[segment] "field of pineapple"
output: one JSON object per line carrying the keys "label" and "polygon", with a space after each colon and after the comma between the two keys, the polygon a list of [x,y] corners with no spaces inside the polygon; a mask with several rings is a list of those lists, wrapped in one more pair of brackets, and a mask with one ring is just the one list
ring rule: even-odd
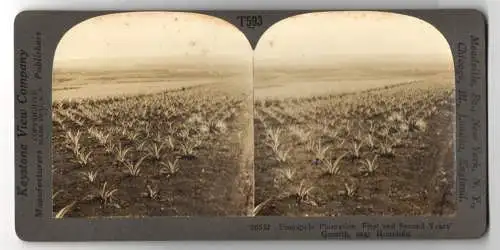
{"label": "field of pineapple", "polygon": [[454,128],[454,92],[451,84],[417,81],[410,81],[395,85],[347,94],[306,97],[293,97],[282,99],[257,99],[255,103],[255,201],[257,215],[306,216],[379,215],[448,215],[454,212],[453,132]]}
{"label": "field of pineapple", "polygon": [[55,217],[77,217],[196,216],[264,216],[269,215],[292,216],[389,215],[450,215],[455,211],[453,171],[454,92],[451,86],[434,82],[411,81],[389,86],[350,93],[339,93],[320,96],[255,99],[254,103],[245,95],[238,96],[226,94],[210,87],[189,87],[157,93],[99,99],[57,100],[53,102],[53,209]]}
{"label": "field of pineapple", "polygon": [[[60,100],[53,102],[53,134],[52,138],[53,154],[53,209],[55,217],[140,216],[233,216],[246,215],[253,207],[253,174],[251,154],[251,105],[247,97],[222,94],[210,88],[194,87],[167,91],[162,93],[100,99]],[[249,147],[244,146],[249,137]]]}

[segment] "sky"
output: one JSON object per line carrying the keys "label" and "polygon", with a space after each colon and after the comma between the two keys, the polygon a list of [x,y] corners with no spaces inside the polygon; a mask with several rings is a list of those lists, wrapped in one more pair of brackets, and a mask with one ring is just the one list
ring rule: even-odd
{"label": "sky", "polygon": [[409,57],[425,55],[431,55],[450,61],[452,57],[450,48],[445,38],[436,28],[424,21],[414,17],[398,14],[380,12],[360,11],[345,11],[343,12],[323,12],[304,14],[286,19],[270,27],[259,40],[255,53],[255,58],[259,60],[266,60],[292,58],[300,58],[304,60],[310,58],[341,55],[345,56],[398,55],[404,57]]}
{"label": "sky", "polygon": [[394,54],[405,57],[428,55],[451,61],[451,52],[445,38],[431,25],[419,19],[403,15],[389,13],[361,11],[357,12],[347,11],[345,12],[330,12],[305,14],[286,19],[274,25],[263,34],[253,54],[249,43],[241,32],[234,26],[220,19],[199,14],[163,12],[111,14],[89,19],[75,26],[64,35],[57,48],[55,58],[55,64],[78,60],[92,60],[142,58],[165,58],[190,55],[210,57],[231,56],[235,58],[249,58],[253,55],[256,61],[278,62],[315,60],[321,57],[339,58],[347,56],[387,55]]}
{"label": "sky", "polygon": [[166,12],[128,13],[110,14],[89,19],[75,26],[64,35],[57,47],[55,58],[55,63],[62,63],[70,61],[91,59],[95,61],[102,59],[159,58],[166,58],[176,56],[194,55],[199,56],[225,56],[250,57],[252,52],[250,45],[244,35],[234,26],[217,18],[199,14]]}

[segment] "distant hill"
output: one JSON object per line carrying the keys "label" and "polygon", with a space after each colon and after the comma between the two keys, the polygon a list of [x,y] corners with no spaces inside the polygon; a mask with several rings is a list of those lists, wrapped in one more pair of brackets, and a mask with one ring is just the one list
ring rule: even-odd
{"label": "distant hill", "polygon": [[92,58],[63,60],[57,60],[57,54],[54,63],[54,69],[63,71],[80,70],[88,71],[127,70],[151,69],[180,68],[184,69],[189,68],[215,69],[234,68],[228,66],[246,66],[251,65],[251,58],[242,58],[229,55],[207,56],[178,56],[160,57],[112,58]]}

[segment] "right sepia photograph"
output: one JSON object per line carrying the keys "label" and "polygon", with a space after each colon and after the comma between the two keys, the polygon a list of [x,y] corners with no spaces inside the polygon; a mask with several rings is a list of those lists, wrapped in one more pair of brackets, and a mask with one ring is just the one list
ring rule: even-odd
{"label": "right sepia photograph", "polygon": [[451,49],[445,37],[432,25],[418,18],[401,14],[366,11],[344,11],[302,14],[285,19],[271,26],[260,39],[254,52],[254,94],[255,216],[291,216],[306,217],[363,215],[390,216],[453,216],[456,210],[455,193],[455,116],[454,65]]}

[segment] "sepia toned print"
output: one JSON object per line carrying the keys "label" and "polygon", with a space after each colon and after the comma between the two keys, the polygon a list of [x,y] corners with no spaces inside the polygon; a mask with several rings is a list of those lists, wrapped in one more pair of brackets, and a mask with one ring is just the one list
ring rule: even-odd
{"label": "sepia toned print", "polygon": [[454,75],[452,54],[446,39],[431,25],[414,17],[382,12],[347,11],[314,13],[295,16],[278,22],[263,34],[254,52],[255,202],[259,215],[290,216],[398,215],[453,215],[456,208],[454,194]]}
{"label": "sepia toned print", "polygon": [[80,217],[207,216],[246,216],[253,209],[252,49],[245,36],[232,25],[219,19],[200,14],[157,12],[135,12],[105,15],[87,20],[75,26],[64,35],[57,48],[54,59],[52,120],[53,124],[52,136],[53,210],[55,218]]}

